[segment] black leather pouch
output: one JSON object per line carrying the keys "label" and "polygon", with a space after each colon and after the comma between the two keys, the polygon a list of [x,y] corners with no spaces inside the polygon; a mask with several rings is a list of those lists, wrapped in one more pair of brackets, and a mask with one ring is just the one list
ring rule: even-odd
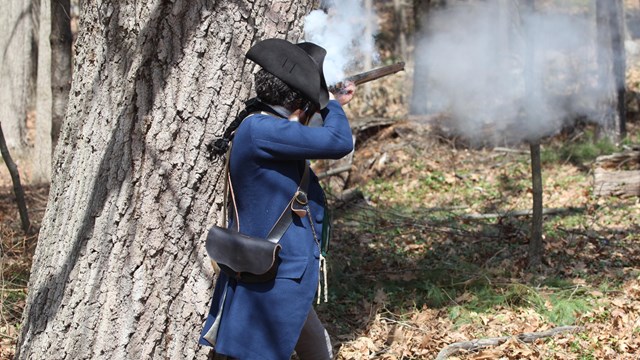
{"label": "black leather pouch", "polygon": [[213,226],[208,233],[206,241],[206,249],[209,256],[217,263],[221,270],[230,277],[246,283],[258,283],[267,282],[273,280],[277,272],[278,264],[278,254],[281,248],[280,244],[271,242],[264,239],[249,236],[242,234],[235,230],[217,226]]}

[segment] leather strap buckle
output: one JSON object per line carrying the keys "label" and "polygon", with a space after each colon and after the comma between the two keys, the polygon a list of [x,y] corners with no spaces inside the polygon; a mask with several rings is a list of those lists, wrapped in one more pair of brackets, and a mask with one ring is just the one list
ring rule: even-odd
{"label": "leather strap buckle", "polygon": [[296,201],[292,201],[291,208],[294,213],[301,218],[305,217],[307,214],[306,206],[308,205],[308,201],[307,194],[299,189],[295,194],[293,198]]}
{"label": "leather strap buckle", "polygon": [[295,201],[299,204],[305,206],[308,204],[308,198],[306,193],[300,190],[299,190],[295,193],[294,197]]}

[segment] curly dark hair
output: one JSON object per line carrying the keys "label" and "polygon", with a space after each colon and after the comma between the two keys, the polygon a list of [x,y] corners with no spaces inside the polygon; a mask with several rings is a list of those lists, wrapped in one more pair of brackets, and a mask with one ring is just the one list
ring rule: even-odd
{"label": "curly dark hair", "polygon": [[308,102],[299,92],[291,88],[281,80],[272,74],[261,68],[255,75],[254,78],[256,94],[259,99],[265,103],[269,104],[282,106],[291,111],[298,109],[303,108]]}
{"label": "curly dark hair", "polygon": [[251,113],[257,111],[267,111],[275,114],[275,111],[267,105],[277,105],[282,106],[291,111],[298,109],[304,109],[312,103],[303,97],[299,92],[291,88],[275,76],[261,68],[255,75],[255,83],[257,99],[254,98],[247,101],[246,106],[227,127],[222,137],[214,139],[207,146],[210,158],[222,155],[228,151],[233,132],[237,129],[243,120]]}

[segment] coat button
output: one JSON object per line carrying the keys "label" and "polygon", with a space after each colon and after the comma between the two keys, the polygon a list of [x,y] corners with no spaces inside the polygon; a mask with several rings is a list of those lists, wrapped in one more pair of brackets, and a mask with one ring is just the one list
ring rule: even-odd
{"label": "coat button", "polygon": [[323,215],[321,214],[317,214],[315,217],[316,222],[318,223],[322,223],[323,221]]}

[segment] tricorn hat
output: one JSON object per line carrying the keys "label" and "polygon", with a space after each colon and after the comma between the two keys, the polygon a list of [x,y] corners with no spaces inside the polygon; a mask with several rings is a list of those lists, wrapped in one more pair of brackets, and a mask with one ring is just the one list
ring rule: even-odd
{"label": "tricorn hat", "polygon": [[257,43],[247,51],[246,57],[259,65],[268,72],[272,74],[294,89],[298,91],[321,109],[325,108],[329,101],[329,95],[323,71],[323,62],[327,51],[319,46],[312,43],[305,43],[293,44],[288,41],[280,39],[267,39]]}

